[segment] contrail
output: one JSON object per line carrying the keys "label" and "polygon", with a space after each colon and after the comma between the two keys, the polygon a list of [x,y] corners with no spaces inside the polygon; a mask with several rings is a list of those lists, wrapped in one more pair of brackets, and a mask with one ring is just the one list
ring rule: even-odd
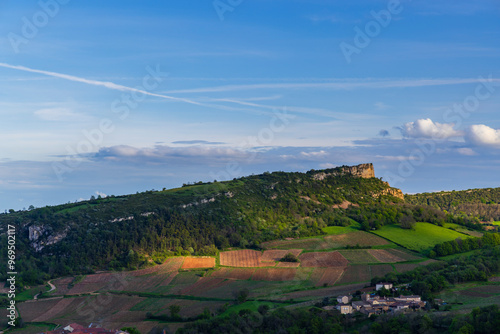
{"label": "contrail", "polygon": [[141,93],[146,95],[158,97],[175,101],[183,102],[196,105],[203,106],[210,106],[188,99],[175,97],[161,94],[157,94],[153,93],[143,90],[125,86],[116,84],[111,82],[100,81],[96,80],[91,80],[83,78],[65,74],[48,71],[34,69],[23,66],[12,65],[4,63],[0,63],[0,67],[8,68],[28,72],[41,74],[49,76],[63,79],[71,81],[78,82],[96,86],[101,86],[106,88],[115,90]]}

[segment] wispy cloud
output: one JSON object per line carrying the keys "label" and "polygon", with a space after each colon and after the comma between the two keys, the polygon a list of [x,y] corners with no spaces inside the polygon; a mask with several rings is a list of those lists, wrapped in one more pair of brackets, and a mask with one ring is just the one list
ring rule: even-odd
{"label": "wispy cloud", "polygon": [[[193,93],[200,93],[223,92],[269,89],[317,89],[340,90],[367,89],[400,88],[453,85],[476,83],[481,82],[479,78],[458,78],[424,79],[335,79],[330,82],[288,83],[265,83],[241,85],[229,85],[178,90],[171,90],[164,93],[170,94]],[[492,78],[490,82],[500,83],[500,79]]]}
{"label": "wispy cloud", "polygon": [[85,115],[77,113],[67,108],[47,108],[43,109],[40,109],[34,112],[34,115],[43,120],[52,121],[80,121],[85,119],[86,117]]}
{"label": "wispy cloud", "polygon": [[207,145],[219,145],[226,144],[223,142],[214,142],[202,140],[186,140],[184,141],[175,141],[171,143],[174,144],[181,144],[194,145],[198,144]]}
{"label": "wispy cloud", "polygon": [[88,79],[66,74],[42,70],[34,69],[23,66],[6,64],[7,63],[0,63],[0,67],[18,70],[26,72],[36,73],[48,76],[62,79],[77,82],[83,83],[91,85],[104,87],[109,89],[121,91],[133,92],[161,98],[176,101],[183,102],[191,104],[200,105],[204,105],[191,99],[179,98],[162,94],[158,94],[143,90],[135,88],[125,86],[106,81],[101,81]]}

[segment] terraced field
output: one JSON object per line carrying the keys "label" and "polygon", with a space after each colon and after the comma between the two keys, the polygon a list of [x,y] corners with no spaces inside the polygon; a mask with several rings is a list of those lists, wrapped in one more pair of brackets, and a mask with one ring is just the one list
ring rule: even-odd
{"label": "terraced field", "polygon": [[[248,290],[249,298],[272,301],[292,298],[297,301],[308,300],[343,292],[353,292],[364,287],[373,277],[381,277],[390,272],[403,272],[437,261],[428,260],[393,244],[380,236],[353,228],[342,234],[335,234],[336,229],[329,229],[332,234],[316,238],[276,241],[265,243],[266,251],[244,250],[220,252],[220,267],[214,257],[174,257],[167,260],[164,264],[136,271],[111,273],[105,272],[85,276],[76,281],[73,276],[52,281],[58,289],[51,294],[71,297],[19,303],[19,310],[25,320],[65,324],[78,321],[86,325],[96,320],[87,315],[95,304],[106,310],[95,312],[103,320],[102,325],[114,328],[129,326],[137,327],[144,332],[148,332],[159,323],[145,320],[146,311],[158,315],[169,314],[169,305],[181,306],[181,317],[197,316],[207,308],[213,312],[234,304],[239,293]],[[409,245],[414,236],[406,239],[398,237],[402,232],[410,233],[406,230],[400,231],[391,226],[378,231],[386,237],[390,236],[397,242]],[[439,227],[417,224],[417,235],[421,236]],[[287,253],[295,254],[301,261],[296,263],[278,262]],[[435,241],[417,239],[417,243],[423,250]],[[442,236],[457,232],[441,228]],[[367,247],[365,249],[345,249],[353,246]],[[177,328],[183,324],[174,324],[170,328]],[[470,291],[479,296],[482,291]]]}
{"label": "terraced field", "polygon": [[386,240],[375,235],[367,232],[355,230],[351,230],[349,233],[341,234],[328,235],[324,237],[320,237],[304,239],[288,240],[279,240],[261,243],[261,246],[266,249],[292,249],[315,250],[337,249],[356,246],[364,247],[385,246],[391,245],[391,243]]}

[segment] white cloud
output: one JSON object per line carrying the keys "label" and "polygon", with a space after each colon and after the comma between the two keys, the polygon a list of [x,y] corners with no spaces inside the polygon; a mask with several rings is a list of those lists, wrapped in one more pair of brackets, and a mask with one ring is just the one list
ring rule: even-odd
{"label": "white cloud", "polygon": [[470,142],[476,145],[481,146],[495,146],[500,147],[500,129],[495,129],[483,124],[477,125],[472,125],[468,130],[466,138]]}
{"label": "white cloud", "polygon": [[457,151],[459,154],[467,156],[473,156],[478,154],[473,150],[474,149],[469,148],[458,148]]}
{"label": "white cloud", "polygon": [[376,102],[375,104],[374,102],[374,107],[378,110],[385,110],[389,108],[390,108],[390,106],[382,102]]}
{"label": "white cloud", "polygon": [[446,139],[446,138],[463,136],[463,132],[454,129],[455,123],[442,123],[434,122],[428,118],[426,119],[420,119],[414,122],[410,122],[406,123],[400,128],[401,132],[404,137],[413,138],[425,138]]}
{"label": "white cloud", "polygon": [[321,151],[311,152],[301,152],[301,155],[306,157],[310,157],[317,158],[326,156],[328,153],[326,151],[322,150]]}
{"label": "white cloud", "polygon": [[320,163],[320,168],[328,169],[329,168],[335,168],[339,166],[331,163],[322,163],[321,165]]}
{"label": "white cloud", "polygon": [[85,117],[84,115],[76,113],[69,109],[65,108],[48,108],[46,109],[41,109],[34,112],[34,115],[43,120],[54,121],[76,121],[84,119]]}
{"label": "white cloud", "polygon": [[95,194],[102,197],[102,198],[106,198],[107,196],[105,193],[97,191],[95,191]]}

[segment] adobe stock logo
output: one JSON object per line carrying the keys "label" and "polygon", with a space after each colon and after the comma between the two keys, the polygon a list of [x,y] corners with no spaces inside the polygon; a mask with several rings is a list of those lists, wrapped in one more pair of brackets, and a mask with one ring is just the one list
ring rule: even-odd
{"label": "adobe stock logo", "polygon": [[21,44],[27,44],[38,35],[40,29],[46,26],[50,21],[50,19],[55,17],[60,12],[60,6],[69,3],[70,0],[41,0],[37,3],[40,9],[33,14],[30,19],[25,16],[21,17],[22,25],[20,35],[13,32],[10,32],[7,37],[15,53],[19,53],[20,52],[19,48]]}
{"label": "adobe stock logo", "polygon": [[353,39],[353,43],[351,44],[342,41],[339,46],[347,63],[351,64],[353,54],[360,54],[362,50],[369,46],[373,38],[377,37],[381,33],[383,28],[387,28],[393,20],[394,16],[398,15],[403,11],[403,7],[399,0],[388,0],[387,9],[380,10],[379,12],[371,11],[370,14],[374,19],[366,23],[363,30],[359,27],[355,25],[354,29],[355,35]]}

